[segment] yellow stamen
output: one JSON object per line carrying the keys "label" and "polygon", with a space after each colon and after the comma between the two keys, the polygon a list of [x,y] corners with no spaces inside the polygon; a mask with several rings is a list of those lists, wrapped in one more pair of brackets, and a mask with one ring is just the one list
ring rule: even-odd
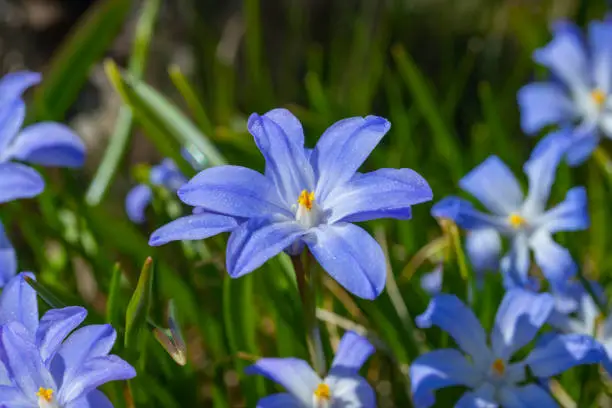
{"label": "yellow stamen", "polygon": [[304,189],[301,193],[298,199],[298,204],[301,206],[305,207],[306,209],[310,211],[311,210],[315,200],[314,192],[308,192],[308,191]]}
{"label": "yellow stamen", "polygon": [[524,227],[527,223],[526,219],[520,215],[516,213],[509,214],[508,221],[510,224],[514,229],[518,229]]}
{"label": "yellow stamen", "polygon": [[327,384],[323,383],[320,383],[314,392],[315,398],[316,396],[319,400],[330,401],[331,399],[331,392],[330,388]]}
{"label": "yellow stamen", "polygon": [[603,105],[606,100],[606,95],[603,91],[599,89],[596,89],[591,92],[591,97],[595,103],[599,106]]}
{"label": "yellow stamen", "polygon": [[498,375],[501,376],[505,373],[505,369],[506,369],[504,361],[502,359],[498,358],[493,362],[492,367],[493,372]]}
{"label": "yellow stamen", "polygon": [[36,394],[37,397],[41,398],[47,402],[51,402],[53,398],[53,392],[55,392],[51,389],[47,389],[42,387],[41,386]]}

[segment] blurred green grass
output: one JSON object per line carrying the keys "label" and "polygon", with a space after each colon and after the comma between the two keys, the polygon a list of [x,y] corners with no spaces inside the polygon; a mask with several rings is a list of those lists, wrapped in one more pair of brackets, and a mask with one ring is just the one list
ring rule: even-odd
{"label": "blurred green grass", "polygon": [[[104,194],[120,168],[125,175],[125,148],[132,131],[142,131],[164,156],[175,158],[186,172],[190,171],[177,150],[182,144],[200,151],[213,165],[224,161],[261,169],[264,163],[245,127],[248,114],[286,106],[304,122],[308,143],[313,146],[321,132],[335,121],[348,116],[375,114],[389,118],[393,128],[365,165],[369,169],[384,167],[410,167],[430,181],[436,200],[458,192],[457,180],[490,154],[497,154],[519,174],[534,142],[520,133],[515,91],[533,77],[542,75],[529,58],[533,50],[547,41],[549,24],[556,17],[570,17],[583,25],[591,18],[602,18],[606,5],[584,2],[555,2],[501,1],[373,2],[367,1],[334,2],[318,7],[302,0],[275,3],[275,8],[257,0],[244,0],[234,16],[220,23],[207,18],[206,6],[196,0],[184,1],[182,13],[195,63],[192,76],[186,77],[168,60],[169,75],[178,89],[174,100],[147,84],[146,49],[155,38],[156,0],[133,1],[99,0],[54,58],[30,106],[30,118],[62,120],[84,84],[91,67],[99,63],[125,21],[130,3],[141,10],[145,36],[135,43],[133,63],[125,72],[108,62],[109,79],[121,95],[130,117],[117,127],[105,160],[108,164],[86,203],[85,192],[92,180],[79,172],[46,171],[49,186],[40,199],[3,206],[0,214],[17,246],[21,269],[37,271],[40,283],[67,304],[83,304],[91,310],[89,321],[110,320],[123,336],[124,316],[146,257],[155,259],[148,318],[163,327],[168,300],[175,301],[189,351],[188,365],[178,367],[146,329],[136,348],[117,349],[141,370],[129,388],[136,406],[159,407],[209,406],[228,407],[254,406],[256,399],[275,388],[270,383],[242,376],[241,369],[256,356],[292,356],[307,358],[301,309],[289,260],[280,255],[249,277],[231,281],[224,270],[225,237],[152,249],[147,245],[148,233],[171,219],[164,205],[156,205],[144,227],[133,226],[122,213],[123,197],[114,190]],[[379,340],[380,350],[364,371],[379,393],[379,407],[410,406],[406,367],[420,351],[449,343],[448,337],[434,331],[426,338],[414,329],[411,318],[423,311],[428,299],[419,286],[420,275],[434,267],[428,259],[414,271],[405,267],[420,249],[443,234],[426,205],[418,205],[410,222],[382,221],[366,225],[385,246],[392,271],[389,289],[373,303],[353,298],[328,279],[318,305],[334,314],[325,316],[322,327],[327,350],[339,340],[339,331],[356,324]],[[588,275],[609,282],[612,259],[608,254],[610,231],[609,181],[593,162],[573,173],[562,167],[552,197],[558,201],[570,185],[584,184],[588,187],[593,226],[589,231],[561,237]],[[499,277],[492,276],[476,300],[475,311],[490,324],[502,294]],[[450,261],[445,270],[446,284],[461,297],[467,292],[457,267]],[[106,388],[118,407],[131,405],[121,402],[126,391],[118,384]],[[571,373],[562,383],[573,398],[579,398],[580,389]],[[455,394],[453,390],[442,393],[437,406],[447,407]],[[140,315],[139,328],[147,327]]]}

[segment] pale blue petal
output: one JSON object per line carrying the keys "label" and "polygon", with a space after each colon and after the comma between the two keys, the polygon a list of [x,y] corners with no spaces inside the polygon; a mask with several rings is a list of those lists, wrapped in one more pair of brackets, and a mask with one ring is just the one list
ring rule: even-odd
{"label": "pale blue petal", "polygon": [[575,167],[586,161],[591,155],[600,142],[600,137],[599,132],[595,124],[588,124],[584,123],[575,128],[571,134],[570,143],[566,150],[566,160],[569,166]]}
{"label": "pale blue petal", "polygon": [[187,182],[187,180],[180,171],[172,159],[164,159],[160,164],[152,167],[150,173],[149,177],[151,184],[165,187],[170,191],[176,191]]}
{"label": "pale blue petal", "polygon": [[535,349],[531,352],[525,361],[529,366],[533,374],[537,377],[548,378],[561,373],[577,365],[601,363],[605,356],[605,352],[602,346],[594,339],[590,336],[575,334],[566,334],[556,336],[552,339],[543,345],[537,345]]}
{"label": "pale blue petal", "polygon": [[34,279],[34,276],[30,273],[20,273],[10,280],[0,295],[0,325],[7,324],[11,322],[17,322],[23,325],[29,331],[31,340],[33,343],[35,334],[38,328],[38,323],[39,319],[37,297],[35,290],[25,281],[24,277],[27,276]]}
{"label": "pale blue petal", "polygon": [[334,188],[343,184],[351,179],[373,150],[390,128],[391,124],[385,118],[374,116],[368,116],[364,118],[360,117],[348,118],[337,122],[327,129],[320,138],[311,156],[311,162],[318,180],[315,195],[325,202],[327,196]]}
{"label": "pale blue petal", "polygon": [[256,408],[302,408],[305,406],[296,398],[288,393],[277,393],[261,399],[257,402]]}
{"label": "pale blue petal", "polygon": [[[8,147],[21,128],[25,118],[26,109],[25,104],[20,98],[16,100],[11,100],[10,103],[2,104],[0,102],[0,162],[8,160]],[[2,100],[3,96],[0,92],[0,100]],[[2,85],[0,81],[0,90]]]}
{"label": "pale blue petal", "polygon": [[5,232],[4,225],[0,221],[0,288],[4,287],[15,275],[17,272],[17,262],[16,253]]}
{"label": "pale blue petal", "polygon": [[573,260],[569,251],[565,248],[555,242],[550,234],[545,231],[541,231],[530,237],[530,245],[534,252],[535,261],[542,271],[544,275],[553,286],[562,284],[575,275],[577,271],[577,266]]}
{"label": "pale blue petal", "polygon": [[350,375],[357,374],[368,358],[373,354],[375,350],[372,344],[364,337],[352,331],[348,331],[344,335],[339,343],[337,351],[330,370],[330,374],[345,375]]}
{"label": "pale blue petal", "polygon": [[577,115],[573,104],[566,92],[557,84],[550,82],[539,82],[529,84],[521,88],[518,93],[518,103],[521,115],[521,128],[527,134],[534,134],[544,127],[552,124],[565,123],[570,121]]}
{"label": "pale blue petal", "polygon": [[511,171],[502,160],[495,156],[491,156],[461,179],[459,184],[462,189],[475,197],[488,209],[492,212],[499,215],[507,215],[519,209],[523,201],[523,195],[520,185]]}
{"label": "pale blue petal", "polygon": [[450,349],[439,349],[427,353],[420,356],[415,359],[410,367],[410,374],[411,386],[414,404],[420,408],[427,408],[435,404],[434,392],[438,389],[451,386],[462,385],[472,388],[476,387],[481,381],[480,374],[458,350]]}
{"label": "pale blue petal", "polygon": [[239,221],[233,217],[212,213],[200,212],[196,214],[179,218],[169,223],[152,233],[149,241],[149,245],[154,246],[159,246],[173,241],[192,240],[200,240],[205,239],[223,232],[227,232],[233,230],[239,225]]}
{"label": "pale blue petal", "polygon": [[2,400],[0,402],[0,408],[34,408],[38,405],[36,400],[31,398],[27,398],[22,391],[18,388],[14,386],[4,385],[0,385],[0,395],[2,396]]}
{"label": "pale blue petal", "polygon": [[38,165],[77,168],[83,166],[85,159],[85,146],[82,140],[71,129],[64,125],[53,122],[41,122],[29,126],[22,130],[15,138],[13,142],[10,146],[8,155],[12,158]]}
{"label": "pale blue petal", "polygon": [[472,311],[462,302],[456,296],[448,294],[439,294],[431,300],[425,312],[416,318],[416,323],[419,328],[429,328],[433,326],[437,326],[442,330],[447,332],[455,341],[460,348],[472,357],[477,366],[489,359],[489,353],[484,329]]}
{"label": "pale blue petal", "polygon": [[491,227],[503,231],[508,229],[505,217],[494,216],[483,213],[475,209],[471,203],[463,199],[452,196],[444,198],[433,206],[431,212],[434,217],[450,219],[456,223],[461,228],[470,230],[474,229]]}
{"label": "pale blue petal", "polygon": [[66,404],[64,408],[113,408],[113,406],[109,399],[102,392],[98,390],[93,390],[86,395],[72,401]]}
{"label": "pale blue petal", "polygon": [[443,264],[438,264],[433,271],[427,273],[422,276],[420,281],[422,289],[426,292],[431,296],[436,295],[441,292],[442,288],[443,280]]}
{"label": "pale blue petal", "polygon": [[607,94],[612,91],[612,24],[609,22],[592,21],[589,25],[589,41],[591,49],[592,63],[592,73],[595,86]]}
{"label": "pale blue petal", "polygon": [[40,320],[39,327],[36,333],[36,343],[39,348],[41,357],[46,365],[48,364],[67,336],[83,322],[87,314],[87,310],[81,307],[74,306],[58,309],[52,309],[46,312]]}
{"label": "pale blue petal", "polygon": [[528,195],[523,206],[523,213],[526,217],[531,218],[535,217],[543,212],[548,201],[551,187],[553,185],[557,168],[565,152],[565,146],[556,144],[551,144],[545,149],[540,149],[537,154],[533,154],[524,166],[524,171],[528,178],[529,184],[529,190]]}
{"label": "pale blue petal", "polygon": [[342,223],[333,225],[323,225],[311,231],[304,239],[312,254],[326,272],[348,291],[356,296],[366,299],[374,299],[383,291],[386,281],[387,266],[385,257],[381,247],[364,229],[352,224]]}
{"label": "pale blue petal", "polygon": [[322,381],[308,364],[304,360],[293,358],[263,358],[245,369],[245,373],[249,375],[262,375],[284,387],[287,391],[301,402],[305,406],[309,406],[312,404],[313,394],[316,388]]}
{"label": "pale blue petal", "polygon": [[541,387],[535,384],[529,384],[522,387],[504,387],[500,390],[499,395],[500,402],[504,408],[527,408],[531,407],[546,408],[557,408],[558,405],[553,397]]}
{"label": "pale blue petal", "polygon": [[376,408],[376,394],[368,382],[363,378],[357,375],[349,376],[348,375],[336,376],[332,373],[325,379],[325,383],[329,385],[333,397],[334,407],[350,408],[354,407],[365,408]]}
{"label": "pale blue petal", "polygon": [[528,237],[524,234],[519,234],[513,238],[510,250],[502,259],[500,265],[506,281],[506,287],[513,286],[524,287],[528,282],[528,274],[531,261],[530,256]]}
{"label": "pale blue petal", "polygon": [[410,215],[410,206],[431,200],[433,196],[431,189],[426,181],[417,173],[409,169],[380,169],[366,174],[357,174],[346,184],[334,190],[323,203],[323,208],[331,212],[327,223],[343,222],[355,222],[381,218],[395,218],[395,215],[403,210]]}
{"label": "pale blue petal", "polygon": [[454,408],[496,408],[499,406],[496,401],[495,395],[496,391],[492,384],[488,383],[484,383],[474,391],[466,391],[456,404]]}
{"label": "pale blue petal", "polygon": [[40,73],[25,71],[18,71],[16,72],[8,73],[0,79],[0,107],[5,105],[6,103],[22,97],[24,92],[30,87],[39,83],[43,79]]}
{"label": "pale blue petal", "polygon": [[303,128],[299,119],[288,110],[283,108],[277,108],[267,112],[264,116],[275,122],[284,132],[291,141],[293,143],[299,146],[304,146],[305,144]]}
{"label": "pale blue petal", "polygon": [[469,231],[466,236],[465,244],[467,253],[475,270],[479,272],[490,270],[497,270],[499,265],[501,248],[501,238],[498,232],[493,228],[483,228]]}
{"label": "pale blue petal", "polygon": [[564,201],[547,211],[538,221],[539,227],[546,229],[550,234],[563,231],[574,231],[587,229],[590,224],[590,220],[588,210],[588,201],[585,187],[574,187],[567,192]]}
{"label": "pale blue petal", "polygon": [[143,223],[145,220],[145,211],[151,202],[153,197],[153,193],[150,187],[144,184],[140,184],[131,189],[126,196],[125,205],[126,212],[130,220],[135,223]]}
{"label": "pale blue petal", "polygon": [[240,277],[257,269],[268,260],[284,250],[302,237],[307,232],[301,225],[294,221],[266,219],[252,219],[240,225],[233,231],[228,241],[226,262],[229,275],[234,278]]}
{"label": "pale blue petal", "polygon": [[22,164],[16,163],[6,162],[0,164],[0,204],[18,199],[27,198],[32,198],[43,192],[45,186],[44,181],[38,172],[31,168]]}
{"label": "pale blue petal", "polygon": [[[290,206],[296,202],[302,190],[314,191],[315,181],[312,167],[308,161],[304,152],[304,146],[296,143],[296,137],[287,135],[284,128],[265,115],[261,116],[253,113],[248,120],[248,130],[254,137],[256,144],[266,160],[266,175],[272,179],[285,205]],[[321,198],[317,194],[317,200]]]}
{"label": "pale blue petal", "polygon": [[[204,208],[208,211],[231,216],[242,217],[261,217],[276,213],[292,215],[280,202],[277,197],[274,185],[263,175],[253,170],[243,167],[226,165],[209,168],[202,171],[179,189],[178,194],[179,198],[187,204]],[[295,197],[296,204],[299,195]]]}
{"label": "pale blue petal", "polygon": [[507,292],[499,306],[491,336],[492,353],[497,357],[507,360],[517,351],[532,341],[539,330],[547,320],[554,308],[554,298],[549,294],[539,294],[519,289],[514,289]]}

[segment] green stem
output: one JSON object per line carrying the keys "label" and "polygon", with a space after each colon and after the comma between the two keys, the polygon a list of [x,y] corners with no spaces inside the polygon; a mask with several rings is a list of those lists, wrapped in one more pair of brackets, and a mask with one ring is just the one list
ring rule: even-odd
{"label": "green stem", "polygon": [[307,252],[301,256],[292,256],[291,258],[295,272],[304,314],[306,333],[306,340],[313,367],[320,377],[324,377],[326,371],[325,360],[318,322],[316,315],[316,286],[317,278],[316,273],[316,268],[309,267],[309,253]]}

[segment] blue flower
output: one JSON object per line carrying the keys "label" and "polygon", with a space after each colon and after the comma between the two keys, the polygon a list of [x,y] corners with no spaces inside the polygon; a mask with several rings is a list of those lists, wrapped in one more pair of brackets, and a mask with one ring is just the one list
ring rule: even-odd
{"label": "blue flower", "polygon": [[554,37],[548,45],[535,51],[533,60],[549,69],[554,77],[552,81],[531,83],[522,88],[518,94],[518,101],[521,112],[521,122],[523,130],[528,134],[534,134],[547,125],[558,124],[569,129],[565,132],[555,133],[548,137],[556,142],[568,145],[567,160],[570,165],[578,165],[587,159],[599,142],[601,136],[612,138],[612,50],[612,22],[607,21],[603,22],[595,21],[590,23],[588,33],[588,42],[584,39],[578,27],[571,23],[562,21],[554,25]]}
{"label": "blue flower", "polygon": [[373,299],[383,291],[386,275],[386,263],[380,246],[366,231],[351,223],[381,218],[410,219],[411,205],[430,200],[433,194],[426,181],[411,169],[382,169],[364,174],[356,172],[391,126],[387,120],[373,116],[344,119],[331,126],[322,136],[314,149],[305,149],[303,128],[297,118],[285,109],[275,109],[262,116],[254,114],[249,118],[248,127],[266,161],[265,175],[244,167],[220,166],[204,170],[178,190],[178,195],[184,203],[202,208],[200,213],[179,219],[154,232],[150,240],[150,245],[160,245],[174,240],[201,239],[226,231],[232,231],[227,248],[227,270],[232,277],[238,277],[251,272],[283,250],[295,256],[306,246],[325,270],[350,292],[363,298]]}
{"label": "blue flower", "polygon": [[431,296],[436,295],[442,291],[443,279],[443,262],[436,265],[432,271],[426,273],[421,277],[420,284],[422,288],[425,292]]}
{"label": "blue flower", "polygon": [[261,359],[246,369],[247,374],[257,374],[262,375],[278,383],[286,389],[286,393],[275,394],[262,399],[257,403],[257,408],[271,408],[275,407],[292,408],[317,408],[321,407],[348,408],[372,408],[376,407],[375,393],[366,380],[359,375],[359,370],[374,351],[374,347],[364,338],[353,332],[346,332],[340,343],[331,368],[326,378],[321,379],[309,365],[304,360],[293,358],[265,358]]}
{"label": "blue flower", "polygon": [[414,403],[419,408],[429,407],[435,403],[434,392],[440,388],[460,385],[470,389],[461,398],[456,407],[494,407],[498,404],[504,407],[557,407],[555,400],[536,383],[523,384],[527,379],[527,367],[536,378],[549,378],[577,365],[599,363],[604,355],[600,345],[589,336],[572,334],[549,337],[547,343],[540,343],[520,362],[512,358],[514,354],[532,341],[553,310],[555,302],[550,294],[537,294],[520,289],[512,289],[507,292],[498,310],[489,340],[482,326],[472,311],[453,295],[441,294],[433,299],[425,312],[417,318],[417,325],[422,328],[437,326],[448,333],[455,341],[461,351],[454,349],[438,349],[420,356],[411,364],[410,373]]}
{"label": "blue flower", "polygon": [[0,288],[4,287],[7,282],[14,277],[17,271],[17,262],[16,253],[11,243],[6,235],[2,224],[0,221]]}
{"label": "blue flower", "polygon": [[[172,192],[176,192],[187,180],[175,164],[171,159],[164,159],[161,163],[151,168],[149,176],[149,183],[153,186],[158,186]],[[139,184],[130,190],[126,198],[125,206],[128,217],[133,223],[143,223],[145,220],[145,211],[153,197],[153,192],[150,186],[146,184]]]}
{"label": "blue flower", "polygon": [[554,285],[565,281],[576,272],[576,266],[568,250],[556,243],[552,237],[555,232],[582,230],[589,226],[586,191],[582,186],[569,189],[563,202],[548,210],[546,206],[556,170],[564,151],[562,146],[552,145],[533,154],[524,167],[529,183],[528,195],[524,197],[519,184],[507,166],[497,156],[491,156],[460,181],[460,187],[477,198],[493,214],[485,214],[475,209],[468,201],[455,197],[447,197],[435,205],[432,212],[435,216],[452,219],[461,227],[470,231],[466,238],[470,256],[476,268],[493,265],[495,259],[499,259],[501,248],[500,234],[511,239],[510,251],[500,260],[507,286],[524,286],[529,284],[530,250],[534,252],[535,261],[549,281]]}
{"label": "blue flower", "polygon": [[130,379],[136,375],[134,369],[119,357],[109,354],[116,338],[116,333],[110,325],[88,325],[74,331],[86,317],[86,309],[79,307],[69,307],[49,310],[39,321],[36,294],[34,290],[26,283],[22,273],[11,280],[0,296],[0,387],[1,403],[8,407],[39,408],[107,408],[112,406],[109,400],[96,388],[110,381]]}
{"label": "blue flower", "polygon": [[67,167],[79,167],[83,165],[85,154],[85,148],[80,138],[67,127],[61,124],[53,122],[45,122],[37,123],[21,129],[25,116],[25,102],[20,98],[22,94],[28,87],[40,82],[40,74],[25,72],[19,72],[7,75],[0,80],[0,203],[6,202],[21,198],[31,198],[41,193],[44,188],[44,182],[40,174],[30,167],[16,162],[23,161],[37,165]]}

